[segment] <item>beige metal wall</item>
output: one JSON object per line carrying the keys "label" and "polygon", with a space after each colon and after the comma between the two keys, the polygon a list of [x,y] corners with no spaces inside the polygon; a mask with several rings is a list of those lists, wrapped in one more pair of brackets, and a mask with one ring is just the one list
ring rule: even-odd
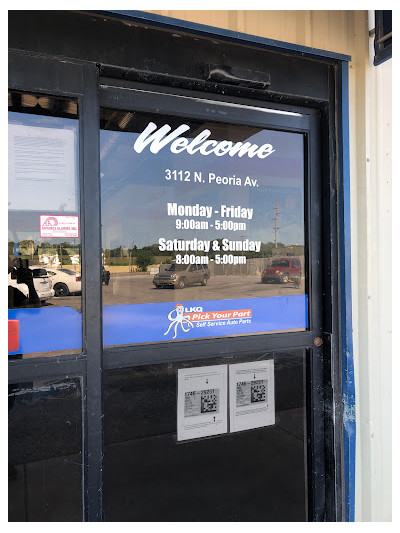
{"label": "beige metal wall", "polygon": [[378,67],[373,66],[369,55],[368,11],[216,11],[202,10],[190,11],[164,10],[152,12],[162,15],[292,43],[351,55],[350,72],[350,151],[351,173],[353,333],[355,367],[357,439],[356,478],[356,521],[391,521],[391,87],[392,71],[391,60]]}
{"label": "beige metal wall", "polygon": [[[250,10],[246,11],[198,10],[163,10],[161,11],[148,11],[161,15],[246,33],[312,47],[353,55],[355,50],[356,26],[358,31],[367,28],[368,20],[368,11],[272,11]],[[368,54],[368,39],[365,46]]]}

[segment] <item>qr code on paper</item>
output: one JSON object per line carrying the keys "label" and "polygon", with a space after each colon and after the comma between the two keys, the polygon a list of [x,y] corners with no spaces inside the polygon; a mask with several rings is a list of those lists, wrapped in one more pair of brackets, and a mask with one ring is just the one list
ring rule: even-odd
{"label": "qr code on paper", "polygon": [[251,403],[265,402],[266,400],[266,380],[256,380],[251,382]]}
{"label": "qr code on paper", "polygon": [[218,412],[218,396],[215,389],[205,390],[201,391],[201,413],[205,413]]}
{"label": "qr code on paper", "polygon": [[219,389],[206,389],[208,390],[191,391],[185,392],[184,413],[184,417],[197,416],[202,414],[215,413],[219,413]]}

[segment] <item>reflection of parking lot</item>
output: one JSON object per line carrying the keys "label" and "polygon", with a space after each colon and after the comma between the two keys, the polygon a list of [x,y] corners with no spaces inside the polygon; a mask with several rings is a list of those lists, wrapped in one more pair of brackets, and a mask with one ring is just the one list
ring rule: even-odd
{"label": "reflection of parking lot", "polygon": [[[291,295],[304,294],[304,279],[300,282],[300,287],[296,289],[292,284],[262,284],[259,276],[212,276],[206,286],[195,285],[187,287],[181,290],[177,289],[156,289],[152,283],[153,277],[145,274],[141,275],[123,275],[113,274],[108,286],[103,285],[103,305],[150,303],[177,301],[211,300]],[[68,306],[80,310],[81,302],[81,296],[69,296],[65,297],[52,298],[47,305]]]}

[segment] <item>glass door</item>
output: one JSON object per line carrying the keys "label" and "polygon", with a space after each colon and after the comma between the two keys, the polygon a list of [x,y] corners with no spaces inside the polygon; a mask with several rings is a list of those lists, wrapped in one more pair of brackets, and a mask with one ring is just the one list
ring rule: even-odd
{"label": "glass door", "polygon": [[320,240],[318,115],[313,112],[244,101],[240,105],[227,99],[214,100],[141,89],[134,85],[119,86],[104,79],[100,89],[100,164],[102,231],[105,471],[105,521],[303,521],[314,517],[324,490],[316,466],[323,453],[323,440],[313,438],[323,427],[318,385],[323,382],[318,339],[321,335]]}

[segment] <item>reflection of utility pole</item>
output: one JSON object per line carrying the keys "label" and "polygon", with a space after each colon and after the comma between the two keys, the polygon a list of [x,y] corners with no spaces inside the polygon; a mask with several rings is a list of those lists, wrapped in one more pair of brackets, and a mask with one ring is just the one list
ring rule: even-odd
{"label": "reflection of utility pole", "polygon": [[278,218],[278,213],[279,215],[278,208],[278,200],[276,200],[275,215],[275,222],[274,233],[275,237],[274,238],[274,244],[276,249],[277,247],[277,233],[280,228],[280,227],[277,226]]}
{"label": "reflection of utility pole", "polygon": [[241,235],[240,237],[242,242],[242,250],[241,254],[242,256],[244,255],[243,250],[243,243],[245,236]]}
{"label": "reflection of utility pole", "polygon": [[132,241],[131,251],[130,256],[130,260],[129,264],[130,266],[129,271],[132,272],[133,272],[133,261],[132,261],[134,254],[134,249],[135,241]]}

